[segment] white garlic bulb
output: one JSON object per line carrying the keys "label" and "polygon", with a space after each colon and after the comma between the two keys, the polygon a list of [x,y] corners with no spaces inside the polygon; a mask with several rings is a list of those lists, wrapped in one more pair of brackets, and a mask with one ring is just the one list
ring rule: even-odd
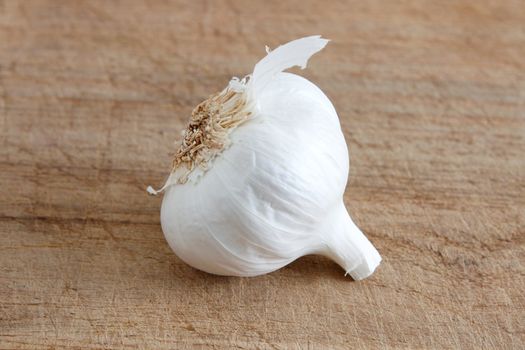
{"label": "white garlic bulb", "polygon": [[[173,170],[166,184],[161,190],[165,190],[161,211],[162,228],[169,245],[182,260],[195,268],[218,275],[255,276],[274,271],[307,254],[319,254],[331,258],[356,280],[371,275],[381,260],[379,253],[352,221],[343,203],[343,195],[348,178],[349,164],[347,148],[336,111],[327,97],[316,85],[298,75],[282,72],[291,66],[305,67],[308,59],[326,45],[328,40],[313,36],[293,41],[272,51],[256,65],[253,74],[241,80],[234,78],[225,90],[201,103],[194,111],[180,148],[175,157]],[[149,187],[148,192],[158,193]]]}

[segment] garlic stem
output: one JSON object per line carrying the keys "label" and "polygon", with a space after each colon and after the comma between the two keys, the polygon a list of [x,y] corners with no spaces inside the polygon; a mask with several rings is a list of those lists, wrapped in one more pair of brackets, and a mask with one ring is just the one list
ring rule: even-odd
{"label": "garlic stem", "polygon": [[381,261],[381,257],[376,249],[356,225],[351,218],[342,202],[335,211],[332,217],[328,219],[329,223],[325,226],[327,239],[326,243],[328,247],[327,251],[320,253],[332,259],[342,267],[354,280],[361,280],[371,275],[377,267]]}

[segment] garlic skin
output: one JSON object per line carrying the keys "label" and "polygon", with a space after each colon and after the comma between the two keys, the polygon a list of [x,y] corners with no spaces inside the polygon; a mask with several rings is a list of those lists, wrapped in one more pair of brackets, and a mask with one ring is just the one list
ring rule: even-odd
{"label": "garlic skin", "polygon": [[228,146],[211,159],[205,170],[198,168],[191,172],[186,183],[177,183],[173,178],[181,174],[178,169],[172,173],[166,185],[161,210],[162,229],[171,248],[183,261],[196,268],[213,274],[235,276],[256,276],[274,271],[305,255],[316,254],[327,256],[336,262],[357,281],[371,275],[382,260],[379,253],[352,221],[343,203],[343,196],[349,172],[348,152],[337,114],[331,102],[317,86],[300,76],[281,71],[294,65],[305,67],[308,58],[326,45],[327,40],[313,36],[290,42],[271,52],[257,64],[250,79],[232,87],[246,96],[251,113],[249,119],[230,132]]}

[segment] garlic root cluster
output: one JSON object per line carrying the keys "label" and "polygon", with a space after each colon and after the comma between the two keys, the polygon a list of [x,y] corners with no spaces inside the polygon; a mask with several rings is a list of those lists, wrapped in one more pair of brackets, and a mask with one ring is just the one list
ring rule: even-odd
{"label": "garlic root cluster", "polygon": [[180,258],[193,267],[218,275],[255,276],[274,271],[307,254],[320,254],[331,258],[356,280],[362,279],[372,274],[381,261],[380,255],[351,219],[342,200],[348,176],[349,166],[348,152],[337,114],[331,102],[317,86],[298,75],[282,72],[293,65],[305,68],[309,57],[324,48],[328,40],[313,36],[292,41],[270,52],[256,65],[252,74],[241,80],[234,78],[224,90],[201,103],[194,110],[188,127],[174,159],[172,171],[165,185],[158,192],[148,187],[148,192],[155,194],[165,190],[161,211],[162,228],[169,245]]}

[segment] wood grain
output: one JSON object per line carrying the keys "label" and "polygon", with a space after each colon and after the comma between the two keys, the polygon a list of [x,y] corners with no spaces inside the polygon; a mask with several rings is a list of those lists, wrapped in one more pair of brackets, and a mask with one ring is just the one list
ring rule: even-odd
{"label": "wood grain", "polygon": [[[0,349],[61,348],[113,348],[178,349],[203,348],[274,349],[421,348],[524,349],[525,341],[525,1],[404,1],[400,2],[278,1],[253,2],[235,1],[12,1],[0,2]],[[337,265],[321,257],[305,257],[275,273],[255,278],[222,278],[199,272],[182,263],[170,250],[163,237],[159,223],[160,198],[146,196],[146,185],[162,183],[169,167],[173,144],[195,104],[222,88],[231,76],[247,74],[268,45],[272,46],[317,32],[333,40],[302,74],[319,85],[333,101],[339,113],[351,155],[351,178],[344,198],[351,213],[385,258],[373,277],[358,283],[351,281]]]}

